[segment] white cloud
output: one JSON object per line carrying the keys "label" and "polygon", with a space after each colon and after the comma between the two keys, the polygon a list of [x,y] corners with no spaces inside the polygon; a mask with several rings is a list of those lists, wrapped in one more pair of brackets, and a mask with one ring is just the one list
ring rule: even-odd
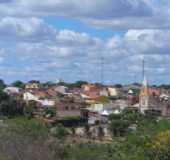
{"label": "white cloud", "polygon": [[43,22],[44,21],[38,18],[19,18],[9,17],[5,17],[0,19],[0,34],[1,36],[0,41],[2,41],[5,39],[14,41],[21,40],[29,41],[46,40],[50,40],[55,38],[55,33],[56,33],[55,29],[54,29]]}
{"label": "white cloud", "polygon": [[[3,77],[12,76],[16,76],[22,79],[33,78],[43,78],[47,80],[52,79],[55,77],[63,77],[67,80],[71,81],[79,79],[82,79],[95,81],[100,80],[100,75],[101,65],[100,57],[104,55],[104,61],[105,79],[108,81],[118,82],[129,81],[135,81],[140,80],[141,61],[140,57],[143,55],[146,59],[147,65],[147,71],[150,76],[153,76],[153,82],[157,82],[157,77],[161,76],[163,80],[165,75],[169,75],[168,71],[170,58],[170,48],[169,44],[170,38],[170,30],[146,29],[141,30],[129,29],[123,36],[116,36],[106,39],[97,38],[89,35],[86,33],[80,33],[69,30],[59,30],[46,24],[41,18],[33,18],[29,17],[25,18],[9,17],[0,18],[0,48],[0,56],[2,60],[1,62],[3,66],[0,71]],[[134,74],[136,79],[134,80]]]}
{"label": "white cloud", "polygon": [[97,27],[106,27],[115,28],[132,29],[130,28],[137,29],[168,29],[170,26],[170,20],[169,16],[170,14],[169,9],[170,3],[166,0],[160,2],[160,0],[107,0],[109,1],[103,0],[87,0],[83,1],[77,0],[41,0],[41,2],[34,0],[16,0],[6,3],[0,4],[0,16],[14,16],[18,17],[27,16],[65,16],[82,20],[84,22],[88,23]]}

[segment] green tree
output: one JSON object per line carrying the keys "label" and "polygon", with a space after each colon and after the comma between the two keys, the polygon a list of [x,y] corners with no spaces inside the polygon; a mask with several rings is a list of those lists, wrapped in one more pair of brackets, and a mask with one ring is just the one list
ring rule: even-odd
{"label": "green tree", "polygon": [[123,136],[126,132],[128,128],[129,124],[127,121],[123,120],[112,120],[111,123],[111,128],[110,126],[113,136]]}
{"label": "green tree", "polygon": [[22,81],[18,80],[12,83],[13,88],[14,87],[23,88],[25,87],[25,85]]}
{"label": "green tree", "polygon": [[98,136],[99,138],[103,138],[104,136],[104,128],[102,126],[98,126]]}
{"label": "green tree", "polygon": [[61,124],[59,124],[55,127],[51,128],[51,131],[50,131],[52,135],[58,138],[62,139],[69,135],[69,133],[67,129]]}
{"label": "green tree", "polygon": [[75,87],[80,88],[83,84],[87,84],[89,82],[83,81],[78,81],[73,84],[74,86]]}
{"label": "green tree", "polygon": [[49,108],[45,108],[43,114],[44,117],[49,118],[54,117],[56,115],[56,111],[53,109]]}
{"label": "green tree", "polygon": [[115,87],[117,88],[121,88],[124,87],[120,84],[115,84]]}
{"label": "green tree", "polygon": [[20,103],[15,99],[12,97],[10,97],[5,93],[1,91],[0,92],[0,111],[1,115],[9,116],[22,115],[23,113],[23,107],[24,107],[22,103]]}
{"label": "green tree", "polygon": [[90,127],[87,123],[85,126],[85,134],[89,137],[91,137]]}
{"label": "green tree", "polygon": [[42,84],[42,86],[46,88],[55,86],[56,84],[53,82],[49,81]]}
{"label": "green tree", "polygon": [[6,85],[3,80],[0,80],[0,90],[3,90],[6,86]]}
{"label": "green tree", "polygon": [[151,160],[169,160],[170,158],[170,130],[167,131],[163,132],[162,132],[155,136],[155,138],[153,138],[152,142],[149,146],[148,151],[150,159]]}
{"label": "green tree", "polygon": [[137,109],[136,109],[127,108],[123,110],[122,115],[122,119],[129,121],[129,123],[136,123],[139,119],[141,116],[141,115]]}
{"label": "green tree", "polygon": [[110,121],[114,120],[118,120],[122,119],[122,115],[120,114],[110,114],[109,116],[109,120],[112,120]]}

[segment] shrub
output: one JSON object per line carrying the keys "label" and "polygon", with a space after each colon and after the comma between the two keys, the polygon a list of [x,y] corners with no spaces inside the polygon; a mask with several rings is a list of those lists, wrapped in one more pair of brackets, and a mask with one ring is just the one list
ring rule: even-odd
{"label": "shrub", "polygon": [[49,130],[47,126],[40,121],[40,120],[32,118],[33,119],[29,119],[25,117],[15,117],[17,118],[8,119],[7,122],[9,125],[14,127],[16,132],[22,133],[23,134],[28,135],[34,138],[38,138],[45,137],[48,135],[48,130]]}
{"label": "shrub", "polygon": [[5,93],[1,91],[0,92],[0,111],[1,115],[6,116],[11,116],[22,115],[23,113],[23,104],[22,104],[17,100],[12,97],[10,97]]}
{"label": "shrub", "polygon": [[55,109],[45,108],[43,114],[43,116],[48,118],[53,117],[57,114],[56,113],[54,110]]}
{"label": "shrub", "polygon": [[62,139],[69,135],[69,132],[63,125],[59,124],[58,125],[52,128],[51,127],[50,133],[54,136],[58,138],[61,138]]}

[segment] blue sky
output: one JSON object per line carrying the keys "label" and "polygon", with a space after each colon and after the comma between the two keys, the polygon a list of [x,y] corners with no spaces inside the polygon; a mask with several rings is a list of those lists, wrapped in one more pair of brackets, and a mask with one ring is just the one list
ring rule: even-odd
{"label": "blue sky", "polygon": [[92,82],[101,82],[101,57],[104,57],[104,83],[110,84],[121,83],[125,83],[142,82],[141,73],[142,59],[145,58],[146,62],[146,70],[148,78],[150,84],[170,83],[169,63],[170,59],[170,48],[169,44],[170,38],[170,4],[169,0],[106,0],[88,0],[84,1],[74,0],[41,0],[41,3],[34,0],[10,0],[6,1],[0,1],[0,78],[5,80],[8,83],[19,79],[25,81],[33,79],[44,81],[55,81],[60,78],[64,79],[65,81],[72,82],[79,80],[86,80]]}
{"label": "blue sky", "polygon": [[94,26],[90,26],[90,25],[84,23],[77,19],[65,17],[53,16],[49,16],[47,17],[43,17],[44,21],[50,25],[58,29],[66,29],[73,30],[77,32],[84,32],[92,36],[97,37],[104,39],[107,39],[113,36],[114,35],[122,36],[126,31],[127,30],[121,29],[117,29],[113,30],[110,28],[98,28]]}

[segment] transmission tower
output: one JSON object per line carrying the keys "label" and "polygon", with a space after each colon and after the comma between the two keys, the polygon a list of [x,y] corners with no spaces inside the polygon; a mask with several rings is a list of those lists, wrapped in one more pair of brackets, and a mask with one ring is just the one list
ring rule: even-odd
{"label": "transmission tower", "polygon": [[101,60],[101,78],[100,76],[101,80],[101,84],[104,84],[104,57],[102,55]]}

